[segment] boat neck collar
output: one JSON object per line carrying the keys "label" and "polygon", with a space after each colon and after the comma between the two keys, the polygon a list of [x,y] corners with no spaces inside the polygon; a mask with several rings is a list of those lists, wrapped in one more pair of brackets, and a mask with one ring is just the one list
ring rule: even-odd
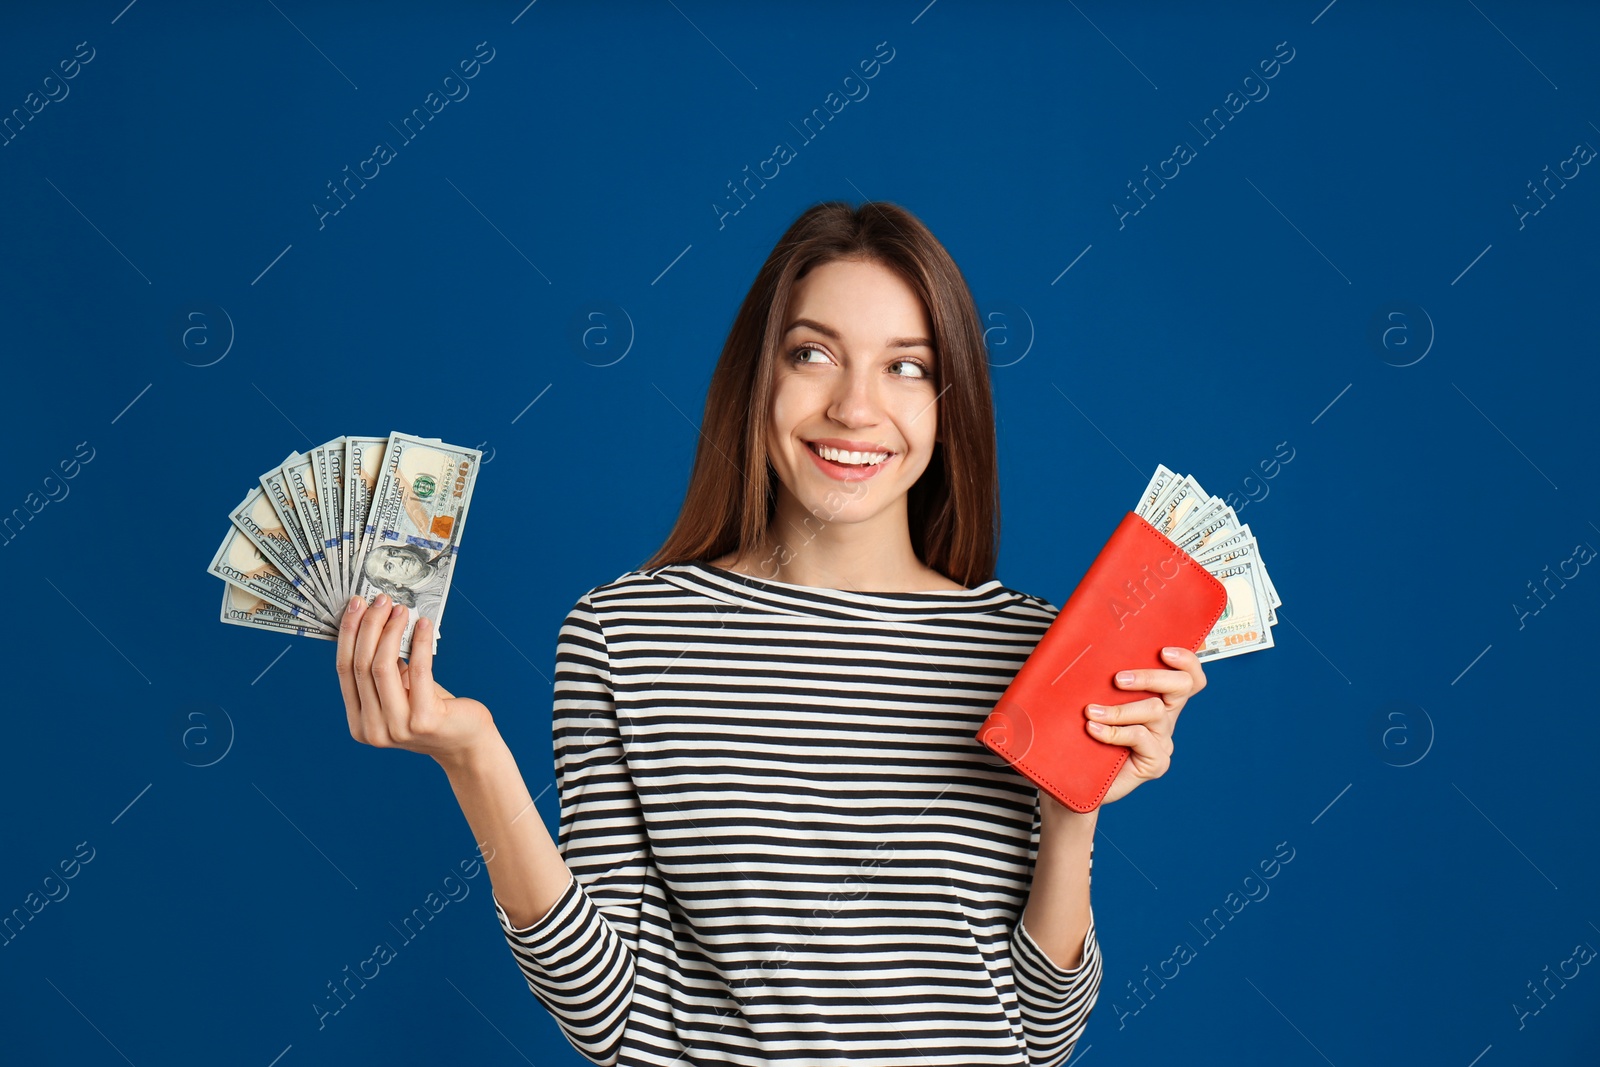
{"label": "boat neck collar", "polygon": [[739,606],[791,614],[824,617],[850,617],[886,621],[906,621],[943,618],[947,616],[990,612],[1028,598],[1023,594],[1005,586],[996,578],[965,589],[910,591],[867,591],[810,586],[747,575],[717,567],[701,559],[680,563],[664,565],[645,572],[673,584]]}

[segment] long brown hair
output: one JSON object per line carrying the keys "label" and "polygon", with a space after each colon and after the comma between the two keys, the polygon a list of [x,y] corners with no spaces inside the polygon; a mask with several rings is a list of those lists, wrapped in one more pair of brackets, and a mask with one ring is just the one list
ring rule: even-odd
{"label": "long brown hair", "polygon": [[919,296],[928,313],[935,352],[938,437],[929,465],[907,494],[909,536],[916,555],[927,566],[969,588],[994,577],[1000,517],[995,423],[983,332],[971,292],[950,254],[917,217],[894,203],[868,201],[853,209],[843,200],[815,204],[800,215],[777,242],[739,308],[710,381],[695,459],[682,509],[668,539],[639,569],[758,551],[776,506],[777,473],[768,461],[767,439],[774,368],[795,283],[815,267],[836,259],[868,260],[896,271]]}

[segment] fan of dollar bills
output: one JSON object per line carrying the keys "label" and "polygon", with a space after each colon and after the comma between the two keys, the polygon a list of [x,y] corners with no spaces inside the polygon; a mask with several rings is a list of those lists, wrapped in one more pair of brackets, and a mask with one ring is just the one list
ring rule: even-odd
{"label": "fan of dollar bills", "polygon": [[207,571],[223,580],[222,622],[336,641],[339,620],[352,595],[371,601],[381,592],[410,610],[399,651],[409,655],[415,622],[425,614],[433,623],[434,647],[481,458],[479,451],[393,431],[388,437],[342,436],[303,453],[292,453],[280,466],[263,474],[230,515],[231,524]]}
{"label": "fan of dollar bills", "polygon": [[1223,613],[1196,654],[1201,661],[1225,658],[1274,646],[1271,627],[1277,625],[1276,608],[1282,604],[1263,563],[1258,546],[1248,524],[1241,524],[1233,508],[1203,490],[1193,477],[1178,475],[1160,464],[1135,509],[1137,514],[1163,533],[1223,584],[1228,598]]}

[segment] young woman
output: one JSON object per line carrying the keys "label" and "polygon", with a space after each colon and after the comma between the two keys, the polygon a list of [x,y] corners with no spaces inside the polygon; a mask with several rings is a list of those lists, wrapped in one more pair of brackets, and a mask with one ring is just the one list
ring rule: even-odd
{"label": "young woman", "polygon": [[[578,1051],[597,1064],[830,1064],[1049,1065],[1066,1061],[1094,1006],[1103,970],[1088,895],[1097,812],[1078,814],[1038,791],[973,736],[1058,610],[993,578],[998,527],[997,445],[982,332],[970,292],[948,253],[913,215],[887,202],[811,207],[779,240],[741,306],[710,382],[697,454],[681,515],[664,545],[642,566],[583,594],[559,631],[554,696],[554,746],[560,845],[548,836],[513,757],[481,702],[453,696],[432,679],[431,635],[419,631],[409,666],[397,657],[405,610],[354,599],[342,623],[336,660],[353,738],[428,753],[442,765],[488,863],[497,917],[530,988]],[[1119,686],[1161,694],[1091,713],[1093,735],[1132,752],[1104,800],[1111,803],[1167,770],[1177,714],[1206,679],[1192,652],[1167,649],[1168,670],[1124,671]]]}

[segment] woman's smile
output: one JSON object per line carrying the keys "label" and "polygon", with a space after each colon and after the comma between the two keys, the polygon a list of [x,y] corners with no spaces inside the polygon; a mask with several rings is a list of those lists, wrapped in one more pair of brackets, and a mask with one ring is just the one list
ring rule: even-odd
{"label": "woman's smile", "polygon": [[[806,440],[803,445],[819,470],[831,478],[842,481],[863,481],[869,479],[898,458],[898,453],[890,452],[886,454],[882,451],[870,452],[866,449],[852,450],[836,449]],[[869,460],[862,463],[842,462],[843,457]],[[835,458],[831,459],[823,456],[819,450],[824,448]],[[876,462],[869,461],[875,456],[885,456]]]}

